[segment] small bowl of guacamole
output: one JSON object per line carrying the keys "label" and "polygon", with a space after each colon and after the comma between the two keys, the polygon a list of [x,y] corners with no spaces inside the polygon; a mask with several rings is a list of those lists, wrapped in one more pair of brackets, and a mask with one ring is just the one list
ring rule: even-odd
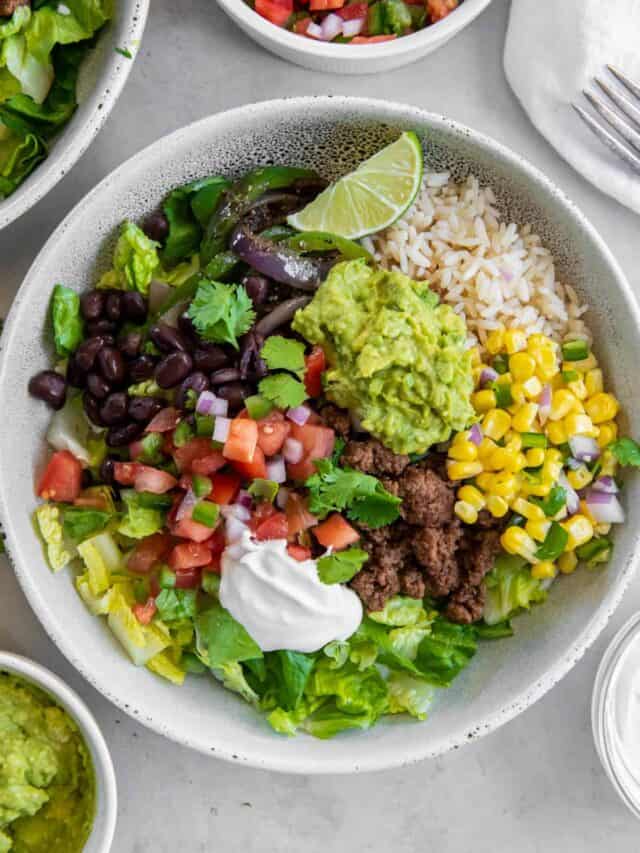
{"label": "small bowl of guacamole", "polygon": [[117,795],[114,769],[105,741],[92,714],[79,696],[50,671],[21,656],[0,651],[0,853],[109,853],[116,825]]}

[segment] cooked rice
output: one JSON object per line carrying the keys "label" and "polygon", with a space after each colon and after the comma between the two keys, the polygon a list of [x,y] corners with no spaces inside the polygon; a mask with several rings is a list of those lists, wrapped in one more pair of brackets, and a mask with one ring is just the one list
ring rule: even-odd
{"label": "cooked rice", "polygon": [[415,279],[428,279],[443,299],[465,318],[474,342],[484,343],[489,332],[500,325],[524,328],[528,333],[541,332],[559,342],[569,339],[582,338],[592,341],[582,317],[588,306],[581,305],[573,288],[556,280],[553,257],[529,225],[519,226],[501,220],[491,187],[481,188],[476,177],[470,176],[461,183],[452,182],[448,173],[425,174],[424,186],[416,201],[403,217],[387,230],[362,241],[382,267],[401,271]]}

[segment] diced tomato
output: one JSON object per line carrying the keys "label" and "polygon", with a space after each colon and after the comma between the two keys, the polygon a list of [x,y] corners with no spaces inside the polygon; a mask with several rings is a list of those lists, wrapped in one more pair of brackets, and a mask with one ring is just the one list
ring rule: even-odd
{"label": "diced tomato", "polygon": [[134,483],[137,475],[142,467],[141,463],[133,462],[114,462],[114,478],[119,484],[127,486],[132,486]]}
{"label": "diced tomato", "polygon": [[198,458],[203,458],[211,455],[214,451],[212,443],[210,439],[205,437],[197,437],[190,440],[180,447],[176,447],[172,452],[174,460],[178,468],[181,473],[191,473],[193,461]]}
{"label": "diced tomato", "polygon": [[226,542],[222,528],[218,526],[206,543],[206,544],[213,556],[219,556],[223,551],[226,546]]}
{"label": "diced tomato", "polygon": [[[350,20],[367,17],[369,7],[367,3],[351,3],[338,10],[337,14],[344,20]],[[310,356],[312,356],[316,349],[320,349],[319,347],[315,347]],[[421,4],[423,0],[418,0]]]}
{"label": "diced tomato", "polygon": [[311,552],[308,548],[295,544],[287,544],[287,550],[288,554],[294,559],[298,561],[302,562],[311,558]]}
{"label": "diced tomato", "polygon": [[360,539],[360,535],[341,515],[334,513],[322,523],[315,527],[312,531],[319,543],[326,548],[332,547],[335,550],[341,550],[355,543]]}
{"label": "diced tomato", "polygon": [[220,469],[227,463],[221,452],[214,451],[208,455],[194,459],[191,465],[191,470],[194,474],[198,474],[202,476],[210,476]]}
{"label": "diced tomato", "polygon": [[[326,367],[326,357],[324,351],[321,347],[315,346],[310,353],[305,359],[305,369],[304,382],[307,393],[310,397],[319,397],[322,393],[322,375]],[[349,9],[355,8],[355,6],[348,6],[340,10],[338,14],[346,20],[351,19],[345,16]],[[363,5],[365,10],[362,16],[366,16],[368,7],[367,4],[356,4],[359,6]],[[361,17],[361,15],[356,15],[353,17]]]}
{"label": "diced tomato", "polygon": [[211,552],[204,542],[197,542],[193,541],[179,544],[173,547],[169,555],[168,560],[169,565],[174,571],[187,569],[204,566],[211,561]]}
{"label": "diced tomato", "polygon": [[129,444],[129,455],[132,460],[137,460],[144,452],[144,446],[142,440],[137,440]]}
{"label": "diced tomato", "polygon": [[380,43],[394,40],[398,37],[394,34],[390,35],[380,35],[368,37],[358,36],[351,40],[350,44],[369,44]]}
{"label": "diced tomato", "polygon": [[259,540],[286,539],[288,534],[288,525],[286,515],[280,512],[276,512],[260,524],[255,531],[255,537]]}
{"label": "diced tomato", "polygon": [[288,529],[289,537],[293,537],[298,533],[303,531],[317,524],[318,520],[309,511],[305,499],[295,492],[290,492],[285,509],[285,513],[288,521]]}
{"label": "diced tomato", "polygon": [[65,502],[73,502],[79,495],[81,491],[82,471],[81,463],[67,450],[55,452],[50,459],[37,487],[37,493],[42,499]]}
{"label": "diced tomato", "polygon": [[335,434],[334,430],[328,427],[307,423],[301,427],[293,423],[291,433],[292,437],[300,441],[304,447],[305,453],[311,460],[328,457],[332,455],[335,444]]}
{"label": "diced tomato", "polygon": [[288,20],[293,11],[293,2],[291,1],[290,5],[282,5],[274,0],[255,0],[255,11],[263,17],[275,24],[279,26],[284,26]]}
{"label": "diced tomato", "polygon": [[211,535],[211,528],[196,521],[188,517],[184,517],[178,521],[172,520],[169,524],[170,532],[177,537],[188,539],[195,543],[202,543],[209,539]]}
{"label": "diced tomato", "polygon": [[250,528],[254,531],[266,520],[274,515],[277,511],[270,502],[259,502],[257,505],[252,514],[249,524]]}
{"label": "diced tomato", "polygon": [[252,480],[258,478],[265,479],[267,474],[265,458],[262,450],[257,445],[251,462],[244,462],[234,461],[232,464],[234,469],[246,480]]}
{"label": "diced tomato", "polygon": [[323,11],[339,9],[344,5],[345,0],[310,0],[309,7],[310,11]]}
{"label": "diced tomato", "polygon": [[158,412],[151,420],[146,428],[146,432],[168,432],[174,430],[180,421],[180,413],[175,407],[166,407]]}
{"label": "diced tomato", "polygon": [[190,589],[200,587],[202,571],[204,570],[199,567],[191,567],[189,568],[176,570],[176,580],[175,587],[181,589]]}
{"label": "diced tomato", "polygon": [[224,474],[216,473],[212,478],[212,491],[208,498],[219,505],[226,505],[232,503],[237,495],[240,488],[241,482],[240,477],[235,474]]}
{"label": "diced tomato", "polygon": [[149,625],[157,611],[155,599],[150,596],[144,604],[136,603],[132,605],[132,610],[139,623],[143,625]]}
{"label": "diced tomato", "polygon": [[135,490],[139,492],[150,492],[154,494],[163,494],[169,491],[179,483],[176,478],[167,472],[150,466],[140,465],[138,471],[135,476],[134,483]]}
{"label": "diced tomato", "polygon": [[291,426],[290,422],[286,421],[283,414],[279,411],[275,411],[258,422],[258,445],[263,452],[268,457],[277,454],[281,449],[285,441],[291,430]]}
{"label": "diced tomato", "polygon": [[162,561],[172,547],[173,541],[170,535],[162,533],[156,533],[139,541],[127,559],[127,568],[134,573],[143,574],[147,573],[158,563]]}
{"label": "diced tomato", "polygon": [[307,456],[297,463],[289,463],[286,465],[288,478],[297,482],[304,482],[316,473],[316,469],[312,459]]}
{"label": "diced tomato", "polygon": [[211,562],[203,567],[202,572],[205,573],[214,573],[221,574],[221,554],[213,554],[212,557]]}
{"label": "diced tomato", "polygon": [[312,18],[308,17],[303,19],[302,19],[295,22],[293,30],[296,34],[302,35],[306,35],[307,29],[310,23],[312,23]]}
{"label": "diced tomato", "polygon": [[244,463],[249,463],[253,460],[258,440],[258,427],[257,422],[249,419],[241,418],[237,418],[231,421],[228,436],[223,448],[223,454],[226,459],[233,461]]}

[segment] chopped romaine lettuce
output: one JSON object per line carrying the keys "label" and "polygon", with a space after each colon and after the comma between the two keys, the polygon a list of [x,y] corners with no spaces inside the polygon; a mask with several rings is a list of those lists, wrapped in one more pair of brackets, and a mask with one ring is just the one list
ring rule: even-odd
{"label": "chopped romaine lettuce", "polygon": [[500,554],[496,560],[494,567],[486,577],[487,597],[483,616],[485,623],[490,626],[507,620],[521,609],[529,609],[532,603],[540,602],[545,600],[547,593],[542,581],[532,578],[529,564],[522,558],[514,555]]}
{"label": "chopped romaine lettuce", "polygon": [[76,547],[88,570],[88,581],[90,589],[93,595],[98,596],[105,592],[111,584],[111,574],[119,571],[122,567],[122,555],[116,543],[110,533],[102,532],[86,540]]}
{"label": "chopped romaine lettuce", "polygon": [[65,506],[63,510],[63,526],[65,534],[74,542],[79,543],[94,534],[103,530],[109,523],[112,517],[111,513],[95,509],[73,506]]}
{"label": "chopped romaine lettuce", "polygon": [[185,679],[186,672],[174,662],[168,652],[162,651],[147,661],[146,666],[149,670],[179,686],[183,684]]}
{"label": "chopped romaine lettuce", "polygon": [[80,311],[80,300],[78,294],[70,288],[57,284],[54,288],[51,301],[51,315],[55,348],[58,355],[64,358],[75,352],[83,338],[83,323]]}
{"label": "chopped romaine lettuce", "polygon": [[433,701],[435,694],[435,688],[430,684],[405,672],[392,672],[387,681],[389,692],[389,712],[393,714],[406,712],[421,720],[426,718],[427,712]]}
{"label": "chopped romaine lettuce", "polygon": [[81,462],[90,467],[97,467],[102,461],[106,453],[106,446],[102,432],[96,432],[90,423],[84,411],[81,397],[76,395],[70,395],[63,408],[53,414],[46,437],[49,444],[56,450],[67,450]]}
{"label": "chopped romaine lettuce", "polygon": [[132,611],[131,604],[120,591],[116,589],[109,607],[108,620],[109,627],[128,653],[135,666],[144,666],[154,657],[171,644],[171,637],[166,627],[160,621],[154,621],[147,625],[142,625]]}
{"label": "chopped romaine lettuce", "polygon": [[66,542],[62,520],[62,514],[60,508],[52,503],[44,503],[37,508],[34,515],[37,526],[45,545],[47,560],[53,572],[62,570],[78,554],[73,546]]}
{"label": "chopped romaine lettuce", "polygon": [[140,227],[129,221],[125,221],[121,228],[114,252],[113,263],[113,269],[104,274],[100,280],[98,287],[103,288],[113,288],[125,290],[136,290],[146,295],[152,280],[160,265],[158,254],[159,244],[147,237]]}
{"label": "chopped romaine lettuce", "polygon": [[196,619],[196,631],[199,638],[199,643],[207,650],[208,664],[211,668],[219,668],[226,664],[262,657],[262,653],[259,647],[246,631],[225,608],[217,603],[209,608],[199,613]]}
{"label": "chopped romaine lettuce", "polygon": [[131,489],[121,490],[121,496],[124,503],[124,515],[118,526],[118,532],[127,537],[137,539],[144,538],[160,531],[164,525],[165,514],[162,509],[149,506],[144,493],[139,493]]}

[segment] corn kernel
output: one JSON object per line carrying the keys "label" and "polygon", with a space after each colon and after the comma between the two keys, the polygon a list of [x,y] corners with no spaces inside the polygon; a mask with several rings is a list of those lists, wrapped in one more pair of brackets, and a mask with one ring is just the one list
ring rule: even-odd
{"label": "corn kernel", "polygon": [[608,421],[613,420],[619,411],[619,406],[618,402],[614,396],[608,393],[599,392],[587,400],[585,407],[587,413],[591,418],[594,424],[598,424]]}
{"label": "corn kernel", "polygon": [[545,450],[545,461],[550,464],[555,463],[563,463],[563,456],[561,452],[556,448],[549,448]]}
{"label": "corn kernel", "polygon": [[554,348],[555,346],[554,342],[548,337],[541,333],[532,333],[528,339],[528,348],[530,352],[532,349],[549,348]]}
{"label": "corn kernel", "polygon": [[586,466],[581,465],[579,469],[568,471],[566,476],[569,483],[573,489],[578,490],[586,487],[591,481],[593,477],[591,473]]}
{"label": "corn kernel", "polygon": [[504,497],[509,498],[517,492],[518,484],[516,478],[513,474],[506,472],[500,472],[492,475],[488,491],[492,494]]}
{"label": "corn kernel", "polygon": [[574,435],[580,435],[592,437],[596,436],[598,432],[591,419],[588,415],[572,412],[565,417],[563,422],[566,434],[570,437]]}
{"label": "corn kernel", "polygon": [[511,385],[513,380],[510,372],[508,371],[505,373],[499,375],[496,381],[497,384],[507,384]]}
{"label": "corn kernel", "polygon": [[576,361],[564,362],[562,368],[564,371],[571,370],[575,370],[581,373],[586,373],[598,367],[597,361],[592,352],[585,359]]}
{"label": "corn kernel", "polygon": [[526,349],[527,339],[523,329],[514,328],[512,329],[507,329],[504,334],[504,347],[506,350],[507,354],[511,355]]}
{"label": "corn kernel", "polygon": [[470,362],[472,366],[479,366],[483,367],[479,347],[475,346],[469,349],[470,358]]}
{"label": "corn kernel", "polygon": [[566,550],[572,551],[581,545],[589,541],[593,536],[593,526],[590,520],[584,514],[576,514],[565,521],[561,522],[561,526],[565,529],[569,536],[566,548]]}
{"label": "corn kernel", "polygon": [[536,374],[541,381],[545,382],[551,380],[558,372],[558,362],[556,354],[554,350],[548,346],[540,349],[530,349],[531,353],[535,360],[537,365]]}
{"label": "corn kernel", "polygon": [[531,567],[531,574],[532,578],[540,580],[555,578],[557,572],[555,564],[551,561],[548,560],[537,563]]}
{"label": "corn kernel", "polygon": [[518,406],[524,404],[526,401],[526,397],[522,383],[518,382],[513,382],[511,386],[511,395],[514,402],[515,406],[509,408],[516,410]]}
{"label": "corn kernel", "polygon": [[609,523],[598,523],[594,525],[594,532],[600,536],[606,536],[611,530],[612,525]]}
{"label": "corn kernel", "polygon": [[544,497],[548,496],[551,490],[552,484],[551,482],[532,483],[528,482],[523,482],[521,486],[521,492],[524,497],[532,495],[538,497]]}
{"label": "corn kernel", "polygon": [[601,474],[607,476],[615,476],[618,466],[617,460],[613,454],[609,451],[605,450],[600,459],[601,467]]}
{"label": "corn kernel", "polygon": [[513,511],[527,519],[533,521],[544,521],[545,517],[545,514],[542,508],[520,497],[514,500],[511,505]]}
{"label": "corn kernel", "polygon": [[495,392],[490,389],[483,389],[472,394],[471,401],[477,413],[487,412],[495,408],[497,402]]}
{"label": "corn kernel", "polygon": [[501,537],[501,544],[507,553],[519,555],[531,562],[535,561],[536,543],[523,529],[515,526],[510,526],[504,531]]}
{"label": "corn kernel", "polygon": [[509,357],[509,365],[510,371],[515,380],[519,382],[523,382],[535,376],[536,363],[533,357],[526,352],[517,352]]}
{"label": "corn kernel", "polygon": [[476,482],[479,488],[486,492],[489,490],[492,480],[492,474],[488,472],[482,472],[476,476]]}
{"label": "corn kernel", "polygon": [[480,383],[483,371],[484,371],[485,367],[484,365],[480,365],[472,368],[472,374],[474,385],[474,387],[479,387]]}
{"label": "corn kernel", "polygon": [[552,443],[556,445],[565,444],[568,439],[563,422],[559,421],[546,423],[546,432],[547,436]]}
{"label": "corn kernel", "polygon": [[454,504],[454,511],[457,517],[467,524],[473,524],[477,521],[478,513],[476,509],[470,504],[459,500]]}
{"label": "corn kernel", "polygon": [[617,438],[618,431],[617,424],[613,421],[600,424],[597,438],[597,442],[600,448],[604,448]]}
{"label": "corn kernel", "polygon": [[546,538],[548,531],[551,526],[551,522],[545,519],[546,520],[528,520],[525,526],[526,532],[534,539],[542,543]]}
{"label": "corn kernel", "polygon": [[588,395],[585,383],[581,378],[577,380],[567,384],[569,389],[579,401],[584,401]]}
{"label": "corn kernel", "polygon": [[578,559],[574,551],[565,551],[558,559],[558,567],[561,573],[565,574],[569,574],[573,572],[577,566],[578,562]]}
{"label": "corn kernel", "polygon": [[488,496],[486,502],[488,510],[493,517],[502,518],[508,512],[509,506],[506,500],[502,496],[492,494]]}
{"label": "corn kernel", "polygon": [[537,403],[528,402],[522,405],[512,419],[512,427],[519,432],[526,432],[530,431],[537,414],[539,407]]}
{"label": "corn kernel", "polygon": [[522,440],[521,435],[517,432],[510,430],[505,436],[505,448],[509,450],[518,453],[522,448]]}
{"label": "corn kernel", "polygon": [[543,388],[542,384],[536,375],[522,383],[522,386],[526,397],[531,400],[537,400]]}
{"label": "corn kernel", "polygon": [[450,480],[455,481],[474,477],[483,471],[483,467],[480,462],[470,461],[451,461],[447,463],[447,473]]}
{"label": "corn kernel", "polygon": [[551,387],[552,391],[567,387],[566,386],[561,373],[557,373],[550,379],[549,383]]}
{"label": "corn kernel", "polygon": [[496,441],[500,440],[504,436],[511,426],[511,417],[506,411],[499,409],[494,409],[485,415],[482,425],[484,434]]}
{"label": "corn kernel", "polygon": [[493,452],[498,445],[491,439],[485,436],[482,440],[478,448],[478,456],[480,460],[484,462],[489,460]]}
{"label": "corn kernel", "polygon": [[585,378],[585,383],[587,394],[590,397],[604,390],[603,377],[602,369],[594,368],[586,373]]}
{"label": "corn kernel", "polygon": [[458,499],[470,505],[475,509],[479,511],[485,507],[485,498],[481,491],[472,485],[465,485],[458,490]]}
{"label": "corn kernel", "polygon": [[448,451],[449,458],[459,461],[468,462],[474,462],[478,457],[478,447],[472,442],[466,441],[464,442],[460,442],[452,443]]}
{"label": "corn kernel", "polygon": [[562,472],[563,466],[562,462],[554,462],[544,461],[542,472],[542,476],[545,483],[554,483],[560,476]]}
{"label": "corn kernel", "polygon": [[558,421],[562,419],[573,410],[576,403],[580,401],[566,388],[562,388],[553,392],[549,417],[550,421]]}
{"label": "corn kernel", "polygon": [[503,349],[504,343],[504,328],[500,327],[489,334],[486,341],[486,349],[490,354],[495,355],[499,353]]}
{"label": "corn kernel", "polygon": [[529,448],[526,453],[526,467],[536,468],[543,464],[545,460],[545,452],[543,448]]}

